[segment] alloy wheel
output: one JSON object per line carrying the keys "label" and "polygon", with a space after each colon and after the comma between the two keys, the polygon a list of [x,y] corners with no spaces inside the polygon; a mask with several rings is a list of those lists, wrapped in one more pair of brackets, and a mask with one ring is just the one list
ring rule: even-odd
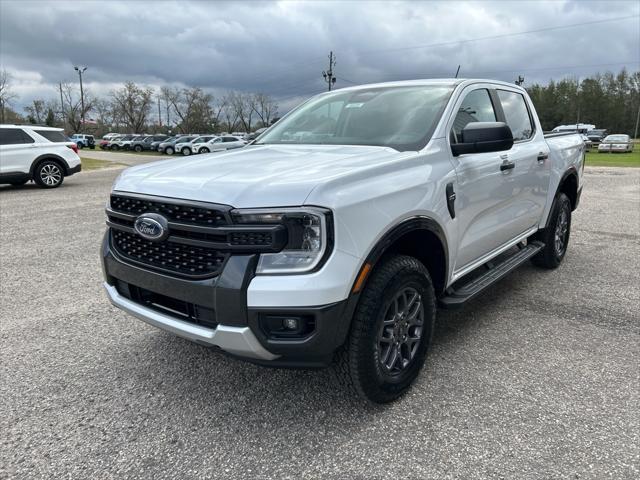
{"label": "alloy wheel", "polygon": [[47,163],[41,168],[40,173],[40,177],[43,183],[48,186],[54,186],[61,182],[62,177],[62,173],[59,167],[55,164],[51,163]]}
{"label": "alloy wheel", "polygon": [[558,255],[562,255],[566,247],[566,243],[568,231],[568,214],[566,208],[563,208],[559,213],[557,222],[555,230],[554,241],[556,253]]}
{"label": "alloy wheel", "polygon": [[382,368],[387,374],[394,375],[400,374],[412,363],[422,339],[424,320],[424,307],[421,296],[414,288],[406,287],[398,292],[391,302],[384,316],[377,338],[377,347],[378,359]]}

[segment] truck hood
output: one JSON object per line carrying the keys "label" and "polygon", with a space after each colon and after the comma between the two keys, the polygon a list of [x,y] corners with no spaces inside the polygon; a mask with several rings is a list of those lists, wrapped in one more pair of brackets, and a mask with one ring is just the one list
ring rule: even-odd
{"label": "truck hood", "polygon": [[133,167],[124,171],[114,184],[114,190],[231,205],[235,207],[289,206],[302,205],[313,189],[320,184],[350,175],[360,176],[364,170],[375,168],[400,160],[416,152],[399,152],[391,148],[367,146],[287,145],[267,145],[263,146],[248,146],[241,149],[156,162]]}

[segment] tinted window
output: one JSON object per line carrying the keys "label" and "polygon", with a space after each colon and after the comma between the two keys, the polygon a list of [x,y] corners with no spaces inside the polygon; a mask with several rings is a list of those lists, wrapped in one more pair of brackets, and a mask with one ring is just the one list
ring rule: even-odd
{"label": "tinted window", "polygon": [[461,134],[462,130],[467,124],[475,122],[496,122],[496,117],[495,112],[487,89],[479,89],[471,92],[465,97],[457,113],[452,130],[452,137],[451,142],[456,143],[462,141]]}
{"label": "tinted window", "polygon": [[533,128],[530,116],[523,95],[510,91],[498,90],[497,92],[504,112],[507,124],[511,128],[514,140],[524,140],[530,138],[533,133]]}
{"label": "tinted window", "polygon": [[0,145],[8,145],[17,144],[34,143],[33,139],[21,129],[15,128],[4,128],[0,130]]}
{"label": "tinted window", "polygon": [[33,130],[37,133],[45,138],[51,142],[67,142],[67,139],[61,131],[49,130]]}
{"label": "tinted window", "polygon": [[223,137],[223,142],[234,142],[238,141],[238,139],[234,137]]}

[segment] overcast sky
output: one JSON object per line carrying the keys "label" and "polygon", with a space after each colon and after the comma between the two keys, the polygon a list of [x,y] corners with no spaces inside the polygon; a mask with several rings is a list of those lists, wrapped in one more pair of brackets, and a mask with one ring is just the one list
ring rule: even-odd
{"label": "overcast sky", "polygon": [[326,68],[330,49],[337,55],[336,87],[390,80],[455,76],[456,66],[461,65],[460,77],[485,77],[512,81],[521,73],[528,84],[571,76],[581,77],[600,71],[640,68],[640,1],[588,1],[364,2],[281,2],[135,1],[121,2],[0,0],[0,63],[12,76],[13,91],[19,95],[13,106],[19,110],[34,98],[54,98],[59,81],[78,81],[73,64],[86,65],[85,85],[93,94],[104,95],[128,79],[152,86],[169,85],[199,86],[219,94],[227,89],[268,92],[280,100],[281,112],[310,95],[326,89],[320,72]]}

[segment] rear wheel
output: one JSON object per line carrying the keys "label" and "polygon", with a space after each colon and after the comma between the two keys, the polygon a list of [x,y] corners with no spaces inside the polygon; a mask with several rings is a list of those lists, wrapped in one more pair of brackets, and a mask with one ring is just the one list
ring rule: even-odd
{"label": "rear wheel", "polygon": [[141,152],[143,150],[142,147],[143,146],[137,145],[134,147],[134,151],[139,152]]}
{"label": "rear wheel", "polygon": [[117,145],[113,145],[109,148],[112,150],[118,151],[119,150],[119,146]]}
{"label": "rear wheel", "polygon": [[58,162],[51,160],[45,160],[36,167],[34,174],[34,180],[41,188],[54,188],[58,187],[63,183],[64,177],[63,169]]}
{"label": "rear wheel", "polygon": [[571,203],[569,199],[565,194],[560,192],[556,197],[552,207],[551,215],[548,227],[534,234],[530,239],[542,241],[546,245],[537,255],[532,258],[532,262],[536,265],[544,268],[551,269],[557,268],[561,263],[566,253],[570,236],[571,218]]}
{"label": "rear wheel", "polygon": [[434,288],[428,272],[422,263],[413,257],[394,255],[382,260],[374,271],[361,295],[352,323],[350,335],[343,349],[338,353],[335,369],[339,379],[363,398],[375,403],[385,403],[395,400],[407,391],[418,375],[425,361],[432,335],[436,313],[436,302]]}

